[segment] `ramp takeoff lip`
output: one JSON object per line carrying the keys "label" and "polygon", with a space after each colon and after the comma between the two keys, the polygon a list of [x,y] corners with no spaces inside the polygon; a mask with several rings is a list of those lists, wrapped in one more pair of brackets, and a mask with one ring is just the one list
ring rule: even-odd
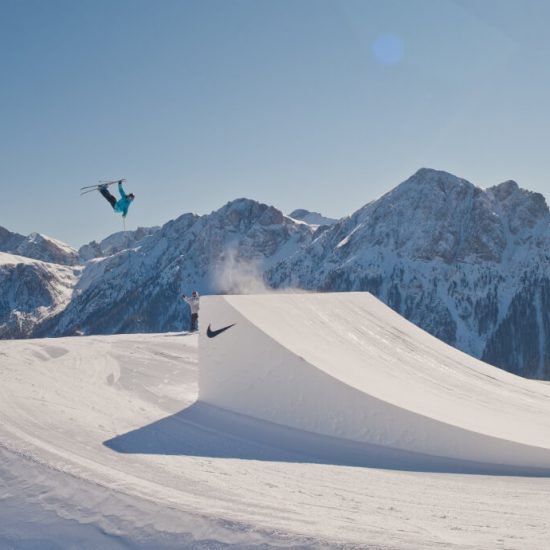
{"label": "ramp takeoff lip", "polygon": [[233,327],[236,323],[231,324],[220,329],[214,330],[211,329],[211,325],[209,323],[206,334],[209,338],[213,338]]}

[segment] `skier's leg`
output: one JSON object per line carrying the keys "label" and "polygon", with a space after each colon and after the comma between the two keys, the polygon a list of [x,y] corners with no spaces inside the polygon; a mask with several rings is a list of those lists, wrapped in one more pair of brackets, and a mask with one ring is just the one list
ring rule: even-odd
{"label": "skier's leg", "polygon": [[116,204],[117,200],[106,188],[99,188],[99,190],[102,195],[111,205],[114,208]]}

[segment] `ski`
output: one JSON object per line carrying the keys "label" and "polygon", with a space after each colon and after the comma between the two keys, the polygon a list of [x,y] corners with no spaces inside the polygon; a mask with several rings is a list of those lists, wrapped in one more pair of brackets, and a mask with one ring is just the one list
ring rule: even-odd
{"label": "ski", "polygon": [[81,192],[80,194],[81,196],[95,191],[98,190],[99,186],[95,186],[94,188],[87,189]]}
{"label": "ski", "polygon": [[101,182],[99,184],[88,186],[81,187],[81,192],[80,194],[81,196],[85,194],[90,193],[100,188],[98,187],[105,186],[109,186],[115,184],[116,184],[120,181],[123,182],[127,181],[124,179],[120,179],[122,180],[117,180]]}
{"label": "ski", "polygon": [[81,191],[87,189],[96,188],[100,186],[101,185],[110,185],[118,183],[120,181],[125,183],[126,179],[122,179],[118,180],[104,181],[100,180],[98,184],[91,185],[87,186],[84,186],[80,188]]}

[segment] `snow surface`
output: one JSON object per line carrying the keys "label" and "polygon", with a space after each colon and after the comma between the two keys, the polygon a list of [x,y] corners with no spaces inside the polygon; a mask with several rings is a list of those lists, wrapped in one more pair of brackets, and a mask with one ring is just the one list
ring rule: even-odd
{"label": "snow surface", "polygon": [[3,252],[0,252],[0,266],[16,266],[20,264],[30,265],[34,265],[41,262],[40,261],[26,257]]}
{"label": "snow surface", "polygon": [[368,293],[303,294],[207,297],[203,299],[203,318],[219,327],[235,323],[234,327],[214,339],[201,335],[200,400],[239,413],[310,432],[412,452],[491,464],[545,468],[550,475],[550,393],[546,387],[485,364],[443,343],[404,319]]}
{"label": "snow surface", "polygon": [[77,255],[78,251],[74,248],[61,241],[43,234],[37,233],[36,232],[30,234],[27,238],[28,243],[39,243],[43,241],[48,242],[64,252],[68,255]]}
{"label": "snow surface", "polygon": [[302,221],[310,225],[316,226],[327,225],[333,225],[339,221],[334,218],[330,218],[323,215],[317,212],[311,212],[307,210],[303,209],[296,209],[288,216],[292,219]]}
{"label": "snow surface", "polygon": [[[549,477],[456,474],[464,465],[454,461],[431,461],[429,457],[300,430],[222,409],[198,400],[198,336],[172,333],[81,337],[0,342],[0,548],[46,549],[71,548],[278,548],[467,549],[480,548],[537,549],[546,547],[550,528]],[[426,410],[438,411],[437,359],[441,354],[433,339],[404,331],[387,309],[374,309],[363,324],[377,329],[358,331],[351,350],[333,365],[327,360],[345,350],[340,343],[320,348],[320,340],[311,336],[322,324],[318,317],[327,311],[317,303],[277,295],[226,299],[258,333],[269,331],[280,350],[283,343],[298,351],[289,331],[289,314],[281,328],[276,312],[294,301],[297,326],[304,318],[310,325],[311,342],[301,342],[304,362],[330,371],[334,386],[358,384],[357,391],[365,393],[365,384],[350,361],[358,346],[379,358],[378,369],[388,389],[377,388],[379,400],[385,392],[404,407],[412,408],[418,387],[423,392]],[[456,362],[444,368],[461,372],[440,386],[451,410],[472,390],[469,404],[487,412],[494,396],[485,394],[494,382],[503,400],[509,399],[530,444],[545,448],[548,440],[538,428],[523,424],[537,408],[541,416],[548,415],[541,396],[549,396],[550,385],[525,381],[474,362],[478,375],[462,354],[452,350]],[[417,368],[426,363],[413,387],[411,365],[392,363],[388,348],[405,349],[409,346]],[[236,375],[230,354],[226,356],[227,369],[234,372],[233,386],[254,391],[263,385],[252,373]],[[332,405],[327,399],[308,411],[308,402],[294,405],[294,412],[309,417]],[[490,434],[505,429],[496,414],[479,420]],[[237,325],[209,342],[220,347],[237,333]],[[210,300],[204,299],[201,314],[201,340],[208,321]],[[337,327],[341,311],[331,309],[326,326]],[[316,381],[311,372],[308,378],[290,380],[287,388]],[[248,344],[259,353],[261,339]],[[488,384],[489,371],[500,375]],[[212,392],[212,381],[200,391]],[[264,351],[265,362],[275,360]],[[344,333],[334,331],[336,341]],[[263,313],[268,304],[272,315]]]}

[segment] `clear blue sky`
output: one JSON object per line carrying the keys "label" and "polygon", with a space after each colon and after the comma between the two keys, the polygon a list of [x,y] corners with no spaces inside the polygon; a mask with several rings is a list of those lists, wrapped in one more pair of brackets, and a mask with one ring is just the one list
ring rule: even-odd
{"label": "clear blue sky", "polygon": [[512,178],[523,187],[550,195],[548,138],[550,101],[550,2],[537,0],[0,0],[0,225],[23,234],[38,231],[77,246],[122,229],[121,221],[98,194],[79,197],[79,187],[106,178],[128,178],[127,189],[137,194],[126,223],[128,227],[159,225],[185,212],[207,213],[236,198],[247,197],[271,204],[288,213],[299,206],[335,217],[344,216],[387,191],[424,166],[447,170],[484,188]]}

